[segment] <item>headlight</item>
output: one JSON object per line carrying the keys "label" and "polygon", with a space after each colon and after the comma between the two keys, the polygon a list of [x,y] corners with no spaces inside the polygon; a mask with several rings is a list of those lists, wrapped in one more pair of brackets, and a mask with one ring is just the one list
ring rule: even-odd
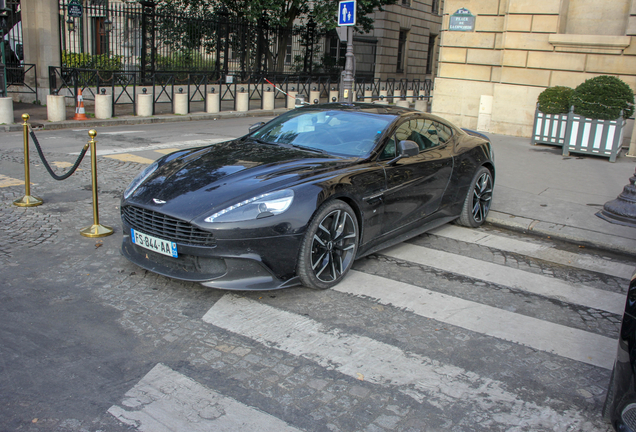
{"label": "headlight", "polygon": [[292,202],[294,197],[294,192],[290,189],[269,193],[254,197],[226,208],[206,218],[204,222],[236,222],[257,219],[275,215],[282,213],[288,209]]}
{"label": "headlight", "polygon": [[153,162],[153,163],[144,169],[130,184],[124,192],[124,198],[127,199],[139,186],[142,183],[158,168],[157,162]]}

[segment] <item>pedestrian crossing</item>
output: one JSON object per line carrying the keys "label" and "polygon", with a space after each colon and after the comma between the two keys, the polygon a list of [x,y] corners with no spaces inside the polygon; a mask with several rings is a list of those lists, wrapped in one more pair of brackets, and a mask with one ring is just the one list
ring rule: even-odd
{"label": "pedestrian crossing", "polygon": [[[340,375],[342,383],[364,382],[376,395],[399,394],[420,406],[420,410],[429,414],[418,417],[417,427],[396,417],[389,430],[428,430],[425,418],[448,417],[448,427],[429,430],[589,431],[610,430],[600,417],[598,404],[616,354],[616,332],[622,313],[632,263],[590,254],[575,254],[534,239],[509,238],[481,229],[473,230],[448,225],[420,238],[482,245],[497,251],[511,252],[550,265],[597,273],[600,279],[613,278],[620,287],[582,284],[425,246],[425,241],[406,242],[357,262],[350,274],[332,290],[316,292],[300,288],[283,291],[277,296],[265,296],[258,293],[225,293],[201,316],[211,332],[227,334],[265,356],[303,359],[330,373]],[[242,397],[244,389],[225,395],[159,363],[127,394],[121,405],[115,405],[108,411],[122,422],[141,430],[274,430],[308,430],[307,424],[299,428],[286,416],[268,414],[250,404],[250,398]],[[494,302],[463,298],[444,291],[441,285],[451,285],[457,290],[469,286],[485,297],[517,296],[520,303],[533,302],[537,308],[556,309],[573,319],[609,319],[613,331],[587,330],[509,307],[493,306]],[[494,371],[474,369],[470,358],[490,351],[487,362]],[[410,272],[415,284],[376,272],[374,266],[385,266],[386,273],[398,276]],[[450,334],[446,340],[438,333],[416,332],[425,322]],[[214,413],[203,429],[181,426],[196,417],[198,422]],[[467,428],[459,428],[461,416],[480,418],[480,423]],[[177,381],[189,389],[167,395],[158,389],[175,386]],[[582,389],[585,375],[601,376],[600,382]],[[527,363],[536,376],[526,376],[515,368]],[[262,428],[250,429],[238,419],[254,419]],[[360,316],[370,309],[379,312],[362,322]],[[349,430],[379,430],[377,421],[365,428]],[[324,430],[326,425],[318,423],[309,430]],[[446,356],[445,346],[454,354]],[[581,395],[591,395],[582,403]],[[346,409],[333,405],[330,410]]]}

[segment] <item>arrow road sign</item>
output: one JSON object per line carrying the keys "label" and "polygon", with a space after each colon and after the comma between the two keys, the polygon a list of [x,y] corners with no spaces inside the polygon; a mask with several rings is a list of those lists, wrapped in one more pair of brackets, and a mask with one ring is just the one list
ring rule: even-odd
{"label": "arrow road sign", "polygon": [[354,0],[339,1],[338,16],[338,26],[352,26],[356,24],[356,1]]}

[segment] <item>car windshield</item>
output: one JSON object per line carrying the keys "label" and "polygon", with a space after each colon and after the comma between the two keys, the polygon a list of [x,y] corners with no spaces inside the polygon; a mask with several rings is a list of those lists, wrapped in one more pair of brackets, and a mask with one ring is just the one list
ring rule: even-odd
{"label": "car windshield", "polygon": [[360,157],[368,155],[376,145],[385,128],[396,118],[392,115],[354,111],[326,110],[317,110],[301,109],[281,116],[250,135],[250,137],[263,142],[297,146],[337,155]]}

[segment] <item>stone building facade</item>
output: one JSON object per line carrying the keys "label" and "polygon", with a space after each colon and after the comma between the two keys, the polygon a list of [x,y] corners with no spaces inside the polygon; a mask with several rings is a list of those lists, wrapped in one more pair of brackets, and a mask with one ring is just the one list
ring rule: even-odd
{"label": "stone building facade", "polygon": [[[443,3],[438,0],[398,0],[395,5],[387,6],[383,12],[378,11],[374,13],[374,30],[371,38],[377,39],[377,50],[375,62],[375,77],[384,80],[388,78],[403,79],[416,79],[433,78],[436,71],[436,60],[439,48],[440,35],[442,26],[442,11]],[[364,39],[364,36],[359,36],[355,39]]]}
{"label": "stone building facade", "polygon": [[[636,0],[445,0],[438,73],[435,82],[432,111],[464,127],[496,133],[530,137],[537,97],[546,88],[559,85],[573,88],[587,79],[600,75],[616,75],[636,90]],[[474,31],[449,31],[449,23],[452,15],[461,8],[468,9],[475,18]]]}

